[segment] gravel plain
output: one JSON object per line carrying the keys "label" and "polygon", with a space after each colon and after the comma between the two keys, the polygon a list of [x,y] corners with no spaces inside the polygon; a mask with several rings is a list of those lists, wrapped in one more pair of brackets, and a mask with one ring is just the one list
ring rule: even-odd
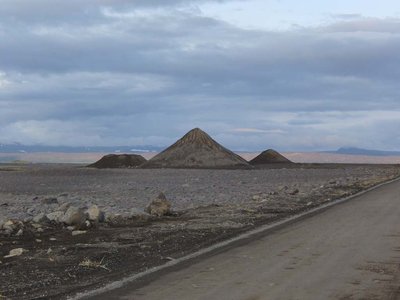
{"label": "gravel plain", "polygon": [[13,218],[24,220],[41,212],[53,211],[56,204],[44,204],[39,200],[48,197],[57,197],[59,204],[67,202],[80,206],[88,206],[96,204],[107,212],[122,213],[132,208],[142,209],[162,191],[171,202],[174,210],[192,209],[201,206],[214,205],[245,205],[258,198],[271,199],[279,198],[278,196],[293,193],[305,198],[309,195],[324,191],[328,188],[346,186],[359,182],[397,176],[400,170],[398,166],[382,165],[305,165],[294,168],[274,168],[250,170],[200,170],[178,169],[90,169],[75,165],[5,165],[0,168],[0,219]]}

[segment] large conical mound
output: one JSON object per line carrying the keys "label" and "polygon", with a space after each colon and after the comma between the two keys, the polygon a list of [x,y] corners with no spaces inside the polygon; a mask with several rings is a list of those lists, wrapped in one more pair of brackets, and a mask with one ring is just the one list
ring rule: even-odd
{"label": "large conical mound", "polygon": [[141,165],[146,162],[146,159],[140,155],[130,154],[111,154],[104,156],[98,161],[88,166],[88,167],[99,168],[135,168]]}
{"label": "large conical mound", "polygon": [[252,165],[258,165],[276,163],[292,163],[291,161],[276,151],[272,149],[268,149],[260,154],[249,162]]}
{"label": "large conical mound", "polygon": [[148,168],[211,168],[215,169],[222,168],[247,168],[252,167],[244,159],[219,144],[206,133],[200,129],[197,128],[190,131],[174,144],[148,161],[141,167]]}

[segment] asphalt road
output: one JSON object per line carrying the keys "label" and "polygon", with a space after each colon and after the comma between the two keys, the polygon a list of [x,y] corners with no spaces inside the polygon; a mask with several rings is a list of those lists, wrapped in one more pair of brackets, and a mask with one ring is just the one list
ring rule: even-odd
{"label": "asphalt road", "polygon": [[400,180],[381,187],[349,201],[333,207],[321,213],[278,230],[239,247],[233,248],[198,261],[183,268],[149,278],[142,282],[132,284],[96,297],[96,299],[173,300],[179,299],[198,300],[214,300],[299,299],[352,299],[397,299],[400,282],[399,278],[400,268]]}

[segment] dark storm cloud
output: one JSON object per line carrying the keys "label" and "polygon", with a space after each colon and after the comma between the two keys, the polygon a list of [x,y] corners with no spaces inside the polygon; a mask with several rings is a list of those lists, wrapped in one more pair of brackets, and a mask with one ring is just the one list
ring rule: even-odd
{"label": "dark storm cloud", "polygon": [[[397,84],[400,78],[400,62],[397,58],[400,48],[400,32],[397,19],[340,18],[332,25],[281,32],[242,29],[189,10],[175,8],[184,1],[87,1],[60,1],[59,6],[49,0],[22,2],[18,5],[15,1],[4,1],[0,15],[0,133],[7,140],[12,140],[58,144],[156,143],[165,144],[192,127],[200,126],[220,138],[229,146],[242,149],[275,146],[287,149],[309,149],[333,147],[349,144],[361,146],[371,140],[370,134],[376,126],[396,128],[399,95]],[[390,147],[400,147],[399,141],[392,138]],[[355,127],[359,136],[349,134]],[[383,136],[387,137],[395,131],[388,130]],[[384,144],[376,138],[376,147]],[[38,12],[35,18],[28,11]],[[378,109],[380,117],[373,117]],[[364,125],[370,129],[359,131]],[[170,8],[158,9],[162,5]]]}

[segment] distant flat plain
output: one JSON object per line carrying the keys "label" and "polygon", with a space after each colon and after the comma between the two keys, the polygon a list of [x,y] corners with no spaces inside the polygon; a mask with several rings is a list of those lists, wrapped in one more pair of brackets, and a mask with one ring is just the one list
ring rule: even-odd
{"label": "distant flat plain", "polygon": [[[376,156],[356,155],[334,154],[330,153],[308,152],[283,152],[282,154],[293,162],[300,163],[346,163],[369,164],[400,164],[400,156]],[[4,162],[21,161],[35,163],[72,163],[87,164],[95,162],[103,156],[110,153],[54,153],[0,153],[0,163]],[[258,155],[261,152],[236,152],[247,160],[250,160]],[[154,152],[149,153],[145,152],[143,153],[135,153],[141,155],[148,159],[158,154]]]}

